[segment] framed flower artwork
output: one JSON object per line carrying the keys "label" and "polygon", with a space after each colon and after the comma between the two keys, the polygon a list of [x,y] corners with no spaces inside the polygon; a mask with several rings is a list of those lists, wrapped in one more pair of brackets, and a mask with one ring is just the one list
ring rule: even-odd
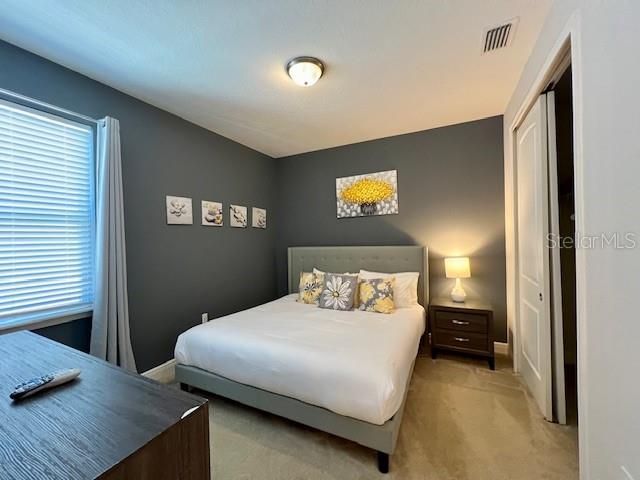
{"label": "framed flower artwork", "polygon": [[252,207],[252,227],[257,228],[266,229],[267,225],[267,213],[266,209],[256,208],[258,207]]}
{"label": "framed flower artwork", "polygon": [[167,224],[188,225],[193,224],[192,199],[187,197],[170,196],[166,196],[166,208]]}
{"label": "framed flower artwork", "polygon": [[392,170],[367,174],[337,178],[336,185],[337,218],[344,218],[368,216],[397,214],[399,210],[397,184],[397,170]]}
{"label": "framed flower artwork", "polygon": [[246,228],[247,226],[247,207],[243,206],[233,205],[233,203],[230,207],[230,217],[229,221],[231,227]]}
{"label": "framed flower artwork", "polygon": [[201,203],[201,214],[202,218],[201,220],[203,226],[223,226],[223,207],[222,203],[210,201],[204,201],[204,199]]}

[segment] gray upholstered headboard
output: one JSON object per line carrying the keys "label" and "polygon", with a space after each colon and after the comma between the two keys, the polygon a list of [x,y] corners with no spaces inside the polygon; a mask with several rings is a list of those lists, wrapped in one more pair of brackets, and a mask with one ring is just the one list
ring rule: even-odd
{"label": "gray upholstered headboard", "polygon": [[300,272],[305,271],[311,272],[314,267],[324,271],[340,273],[345,272],[357,272],[361,269],[388,273],[409,271],[420,272],[418,291],[419,303],[426,307],[429,301],[428,248],[421,246],[321,246],[317,247],[288,247],[288,289],[289,293],[297,292]]}

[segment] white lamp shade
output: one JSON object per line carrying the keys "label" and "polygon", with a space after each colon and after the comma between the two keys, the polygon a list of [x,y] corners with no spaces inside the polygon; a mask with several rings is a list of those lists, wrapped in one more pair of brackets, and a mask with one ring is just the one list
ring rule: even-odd
{"label": "white lamp shade", "polygon": [[445,258],[445,268],[446,278],[470,278],[470,263],[468,257],[452,257],[450,258]]}
{"label": "white lamp shade", "polygon": [[306,87],[314,85],[319,80],[323,73],[323,65],[319,60],[307,57],[303,57],[301,58],[292,60],[287,67],[287,71],[290,77],[297,85]]}

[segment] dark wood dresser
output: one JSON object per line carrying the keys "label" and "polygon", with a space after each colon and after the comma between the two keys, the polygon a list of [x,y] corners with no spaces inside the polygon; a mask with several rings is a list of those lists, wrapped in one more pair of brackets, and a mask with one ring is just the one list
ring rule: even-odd
{"label": "dark wood dresser", "polygon": [[467,301],[463,303],[454,302],[446,298],[437,298],[432,300],[429,306],[429,324],[431,336],[431,357],[435,359],[438,351],[450,351],[485,357],[487,358],[490,368],[495,370],[494,344],[492,334],[493,311],[490,305],[475,301]]}
{"label": "dark wood dresser", "polygon": [[[209,430],[208,407],[206,400],[128,372],[88,355],[29,332],[0,335],[0,479],[137,479],[181,479],[198,480],[210,478]],[[81,368],[81,375],[70,383],[44,391],[18,402],[10,400],[9,395],[16,385],[26,380],[64,368]]]}

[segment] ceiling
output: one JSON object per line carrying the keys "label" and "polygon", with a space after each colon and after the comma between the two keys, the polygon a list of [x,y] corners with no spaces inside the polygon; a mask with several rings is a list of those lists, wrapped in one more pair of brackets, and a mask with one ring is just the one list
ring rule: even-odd
{"label": "ceiling", "polygon": [[[174,0],[120,0],[98,1],[74,0],[0,1],[0,38],[88,76],[275,158],[284,156],[463,122],[503,113],[553,0],[244,0],[240,1]],[[297,87],[288,77],[283,67],[292,56],[315,55],[327,64],[325,75],[313,88]],[[520,18],[511,46],[482,55],[483,30],[515,17]]]}

